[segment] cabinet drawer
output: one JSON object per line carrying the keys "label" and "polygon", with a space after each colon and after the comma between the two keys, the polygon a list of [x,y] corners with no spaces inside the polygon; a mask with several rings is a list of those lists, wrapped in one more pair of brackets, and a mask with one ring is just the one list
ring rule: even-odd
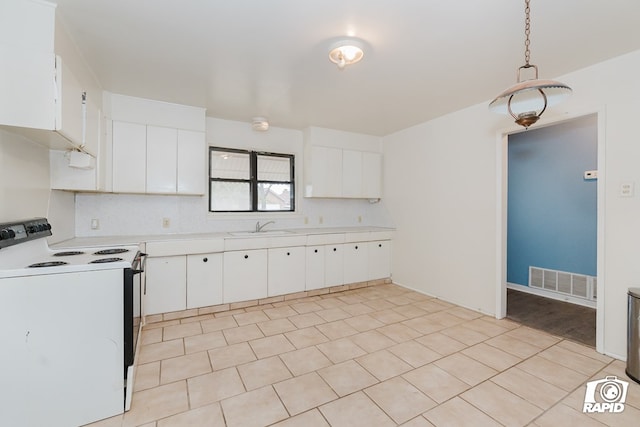
{"label": "cabinet drawer", "polygon": [[224,239],[195,239],[193,240],[175,240],[148,242],[146,248],[149,257],[195,254],[221,252],[224,250]]}
{"label": "cabinet drawer", "polygon": [[336,233],[334,234],[316,234],[307,236],[307,246],[335,244],[343,243],[345,240],[345,233]]}

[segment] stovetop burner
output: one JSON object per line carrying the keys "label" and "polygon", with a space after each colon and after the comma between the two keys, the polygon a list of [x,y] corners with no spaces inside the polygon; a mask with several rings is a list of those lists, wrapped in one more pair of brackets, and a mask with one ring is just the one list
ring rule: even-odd
{"label": "stovetop burner", "polygon": [[128,249],[122,248],[114,248],[112,249],[108,249],[100,250],[96,252],[94,252],[94,255],[110,255],[123,253],[128,252]]}
{"label": "stovetop burner", "polygon": [[29,268],[50,267],[54,266],[58,266],[67,265],[68,263],[69,262],[59,261],[50,261],[48,262],[44,262],[32,264],[27,267]]}
{"label": "stovetop burner", "polygon": [[80,251],[66,251],[62,252],[57,252],[52,255],[56,257],[64,256],[68,256],[81,255],[85,253],[86,252]]}
{"label": "stovetop burner", "polygon": [[88,262],[91,264],[106,263],[123,261],[123,259],[122,258],[112,257],[110,258],[106,258],[98,259]]}

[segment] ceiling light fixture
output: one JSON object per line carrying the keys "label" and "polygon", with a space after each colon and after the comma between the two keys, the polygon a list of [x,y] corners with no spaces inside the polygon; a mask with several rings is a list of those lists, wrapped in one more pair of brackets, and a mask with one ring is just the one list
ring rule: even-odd
{"label": "ceiling light fixture", "polygon": [[341,71],[345,66],[354,64],[360,61],[363,57],[363,47],[361,43],[353,39],[344,39],[339,41],[338,41],[331,46],[329,53],[329,59],[336,64]]}
{"label": "ceiling light fixture", "polygon": [[[562,83],[552,80],[546,80],[538,79],[538,69],[536,65],[530,64],[530,0],[525,0],[525,65],[518,68],[517,77],[517,83],[499,94],[489,105],[489,109],[498,113],[509,114],[514,118],[516,123],[526,128],[537,122],[548,106],[556,104],[566,98],[573,91],[570,87]],[[535,73],[533,79],[521,80],[521,71],[532,69]]]}
{"label": "ceiling light fixture", "polygon": [[267,119],[263,117],[254,117],[252,121],[252,128],[254,131],[263,132],[267,131],[269,128],[269,123]]}

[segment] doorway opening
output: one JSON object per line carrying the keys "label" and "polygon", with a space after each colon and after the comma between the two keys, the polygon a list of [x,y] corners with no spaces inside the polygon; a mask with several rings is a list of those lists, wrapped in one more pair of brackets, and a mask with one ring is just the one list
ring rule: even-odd
{"label": "doorway opening", "polygon": [[603,186],[603,152],[602,114],[593,113],[588,115],[578,116],[526,131],[515,129],[500,134],[499,149],[499,200],[501,204],[499,254],[500,282],[498,286],[497,311],[499,317],[509,317],[523,324],[599,348],[599,331],[602,325],[598,310],[601,305],[602,270],[600,265],[602,246],[601,200],[597,196]]}

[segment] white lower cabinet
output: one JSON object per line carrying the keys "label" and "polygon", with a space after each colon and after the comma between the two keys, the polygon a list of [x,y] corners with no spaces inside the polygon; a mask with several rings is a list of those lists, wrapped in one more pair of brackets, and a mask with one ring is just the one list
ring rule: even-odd
{"label": "white lower cabinet", "polygon": [[199,254],[187,255],[186,286],[186,307],[187,309],[223,304],[223,253],[210,253],[208,254]]}
{"label": "white lower cabinet", "polygon": [[[147,251],[155,255],[147,259],[146,270],[145,315],[156,314],[230,303],[261,299],[269,297],[391,277],[392,242],[386,235],[374,236],[381,240],[365,241],[369,236],[352,235],[350,239],[363,241],[343,243],[331,243],[341,240],[333,236],[329,238],[322,237],[309,240],[309,246],[296,246],[263,248],[269,243],[258,239],[245,241],[244,249],[232,248],[223,249],[222,243],[203,240],[194,241],[183,247],[176,247],[177,243],[147,245]],[[286,244],[298,245],[302,243],[295,241]]]}
{"label": "white lower cabinet", "polygon": [[146,261],[146,284],[145,301],[144,306],[146,315],[185,310],[186,308],[186,281],[187,265],[185,256],[169,256],[165,257],[149,258]]}
{"label": "white lower cabinet", "polygon": [[268,250],[268,296],[274,296],[304,291],[305,289],[306,269],[306,265],[305,261],[306,253],[305,247],[295,247],[273,248]]}
{"label": "white lower cabinet", "polygon": [[223,302],[227,303],[265,298],[267,295],[267,267],[268,249],[254,249],[256,250],[233,251],[224,252],[223,275]]}
{"label": "white lower cabinet", "polygon": [[344,274],[343,281],[347,284],[368,281],[368,268],[369,264],[368,259],[368,242],[355,242],[353,243],[344,243]]}
{"label": "white lower cabinet", "polygon": [[320,245],[318,246],[306,247],[306,269],[305,290],[311,290],[323,288],[325,287],[325,246]]}
{"label": "white lower cabinet", "polygon": [[383,241],[376,241],[368,242],[368,280],[373,280],[387,278],[391,276],[391,240],[385,240]]}
{"label": "white lower cabinet", "polygon": [[344,270],[344,265],[345,261],[344,256],[344,244],[333,244],[325,246],[325,250],[324,283],[325,287],[337,286],[345,283]]}

